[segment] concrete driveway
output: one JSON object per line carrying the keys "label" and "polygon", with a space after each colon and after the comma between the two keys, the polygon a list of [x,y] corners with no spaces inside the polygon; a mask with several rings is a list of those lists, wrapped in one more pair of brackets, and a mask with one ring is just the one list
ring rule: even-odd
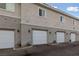
{"label": "concrete driveway", "polygon": [[31,56],[79,56],[79,44],[71,44],[63,45],[59,44],[61,45],[45,45],[35,46],[28,50],[30,54],[28,55]]}
{"label": "concrete driveway", "polygon": [[0,56],[79,56],[79,42],[75,44],[71,43],[67,44],[69,43],[65,44],[61,44],[49,45],[40,45],[34,46],[30,48],[26,48],[17,50],[9,49],[3,49],[1,50],[0,48]]}

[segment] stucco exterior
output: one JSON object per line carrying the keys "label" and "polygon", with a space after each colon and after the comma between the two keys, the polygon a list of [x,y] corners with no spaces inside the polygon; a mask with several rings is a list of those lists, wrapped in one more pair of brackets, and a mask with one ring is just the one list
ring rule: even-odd
{"label": "stucco exterior", "polygon": [[[14,46],[15,48],[20,46],[21,44],[21,39],[19,38],[21,38],[20,34],[21,36],[20,31],[20,21],[21,23],[20,14],[21,16],[20,11],[20,4],[15,4],[15,11],[8,11],[5,9],[1,9],[0,7],[0,30],[6,30],[10,31],[8,30],[14,31]],[[1,49],[1,48],[0,47],[0,49]]]}
{"label": "stucco exterior", "polygon": [[20,43],[19,44],[20,40],[20,32],[18,32],[18,29],[20,31],[20,19],[16,18],[9,17],[5,16],[1,16],[0,14],[0,30],[10,30],[14,31],[15,35],[14,38],[15,36],[14,40],[15,44],[15,47],[19,47],[18,46]]}
{"label": "stucco exterior", "polygon": [[[65,42],[69,42],[70,38],[70,34],[73,33],[77,34],[76,35],[76,41],[79,41],[78,36],[79,38],[79,28],[78,24],[79,26],[79,21],[72,17],[70,17],[67,15],[65,15],[63,14],[50,9],[38,4],[29,4],[31,3],[27,4],[29,3],[25,4],[23,4],[25,3],[21,4],[21,40],[22,46],[26,46],[28,42],[29,43],[32,45],[32,30],[35,29],[43,30],[47,30],[48,35],[47,33],[48,36],[47,38],[48,38],[47,42],[49,43],[47,44],[53,43],[54,40],[56,40],[56,32],[60,32],[58,31],[63,32],[65,33]],[[46,11],[46,16],[39,16],[39,11],[38,13],[39,8],[40,8]],[[60,19],[60,16],[63,16],[64,18],[64,23],[61,23],[59,19]],[[30,29],[30,33],[29,31]],[[26,12],[27,11],[29,12]]]}
{"label": "stucco exterior", "polygon": [[[38,26],[30,25],[22,24],[21,27],[22,27],[21,30],[22,33],[20,34],[22,35],[21,38],[22,42],[21,40],[22,44],[22,46],[27,46],[27,43],[30,43],[32,45],[33,40],[32,39],[32,32],[33,28],[35,31],[36,29],[43,30],[47,30],[48,36],[48,41],[47,39],[48,44],[54,44],[53,41],[56,40],[56,32],[64,32],[65,34],[65,42],[69,42],[70,38],[70,34],[73,32],[74,33],[76,33],[76,41],[79,41],[78,37],[79,39],[79,32],[77,31],[69,30],[56,28],[52,28],[48,27],[50,28],[46,27]],[[27,31],[31,30],[30,31],[30,32]]]}
{"label": "stucco exterior", "polygon": [[21,8],[19,3],[16,3],[15,6],[15,10],[13,11],[9,11],[5,9],[0,8],[0,15],[12,17],[16,18],[20,18],[21,13],[20,15]]}
{"label": "stucco exterior", "polygon": [[[48,9],[42,6],[36,5],[36,4],[28,4],[28,3],[27,4],[21,4],[21,23],[23,23],[23,24],[30,24],[30,25],[44,26],[44,27],[51,27],[52,28],[54,27],[54,28],[62,28],[63,29],[73,30],[74,24],[73,24],[73,20],[75,20],[75,22],[78,22],[78,21],[72,18],[56,12],[49,9]],[[46,11],[46,16],[43,17],[43,16],[41,17],[41,16],[40,17],[38,12],[39,8],[41,8],[44,9]],[[64,23],[60,23],[60,20],[59,20],[61,15],[63,15],[64,16]],[[78,26],[78,24],[77,25],[75,25],[76,28]],[[26,12],[27,10],[28,12]],[[26,12],[26,13],[25,12]],[[78,29],[78,28],[77,29]]]}
{"label": "stucco exterior", "polygon": [[[48,8],[48,5],[46,8],[44,5],[31,3],[20,3],[22,4],[17,3],[16,5],[15,3],[15,12],[8,11],[1,9],[0,10],[0,29],[5,30],[14,30],[15,32],[15,40],[14,45],[15,43],[15,48],[27,47],[27,45],[28,43],[32,45],[34,44],[32,44],[33,40],[32,33],[33,30],[38,30],[36,29],[40,30],[44,30],[47,31],[47,44],[54,44],[53,42],[57,39],[56,36],[56,32],[64,32],[65,34],[65,42],[69,42],[70,38],[70,34],[73,33],[77,34],[76,35],[76,41],[79,41],[79,20],[73,17],[71,17],[67,15],[66,15],[63,13],[58,12],[52,9]],[[39,16],[39,8],[40,8],[46,11],[46,16]],[[64,23],[61,23],[60,20],[60,16],[63,16],[64,18]]]}

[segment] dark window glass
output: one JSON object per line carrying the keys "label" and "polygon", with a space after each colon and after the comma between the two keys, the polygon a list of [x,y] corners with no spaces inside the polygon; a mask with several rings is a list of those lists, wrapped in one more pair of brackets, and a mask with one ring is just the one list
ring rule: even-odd
{"label": "dark window glass", "polygon": [[6,9],[6,3],[0,3],[0,8]]}
{"label": "dark window glass", "polygon": [[60,16],[60,20],[62,23],[62,18],[64,17]]}
{"label": "dark window glass", "polygon": [[45,10],[39,9],[39,16],[45,16]]}
{"label": "dark window glass", "polygon": [[39,16],[42,16],[42,11],[43,10],[39,9]]}

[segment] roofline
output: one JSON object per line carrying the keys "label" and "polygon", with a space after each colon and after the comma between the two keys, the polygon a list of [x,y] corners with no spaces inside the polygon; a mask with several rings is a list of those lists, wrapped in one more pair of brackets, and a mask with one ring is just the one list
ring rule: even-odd
{"label": "roofline", "polygon": [[63,11],[59,9],[57,9],[53,7],[48,5],[49,4],[43,3],[36,3],[34,4],[40,5],[52,10],[65,15],[74,19],[79,21],[79,18],[72,15]]}

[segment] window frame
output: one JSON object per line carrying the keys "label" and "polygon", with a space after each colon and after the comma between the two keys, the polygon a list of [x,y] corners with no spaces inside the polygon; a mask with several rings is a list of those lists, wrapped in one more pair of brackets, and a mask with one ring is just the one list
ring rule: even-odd
{"label": "window frame", "polygon": [[0,3],[0,4],[4,4],[5,7],[2,7],[3,5],[0,7],[2,9],[6,9],[6,3]]}
{"label": "window frame", "polygon": [[65,16],[61,15],[59,21],[60,19],[60,23],[64,23],[65,21],[64,17]]}
{"label": "window frame", "polygon": [[9,3],[5,3],[5,8],[0,8],[0,9],[4,11],[15,12],[15,3],[11,3],[14,4],[14,10],[8,10],[6,6],[6,4],[7,4]]}
{"label": "window frame", "polygon": [[38,15],[39,17],[40,15],[39,12],[40,14],[39,10],[42,10],[42,15],[41,16],[43,17],[47,16],[46,15],[46,10],[42,8],[38,8]]}

